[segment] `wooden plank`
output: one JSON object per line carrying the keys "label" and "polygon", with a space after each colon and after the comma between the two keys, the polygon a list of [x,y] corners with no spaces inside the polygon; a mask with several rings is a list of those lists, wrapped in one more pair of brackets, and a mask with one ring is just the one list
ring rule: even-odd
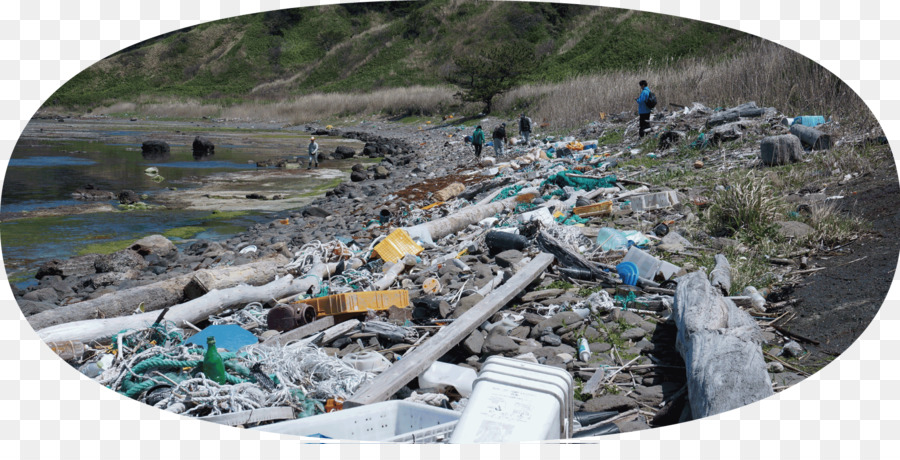
{"label": "wooden plank", "polygon": [[327,316],[292,330],[283,333],[266,340],[262,345],[283,346],[292,341],[302,339],[331,327],[334,325],[334,318],[331,316]]}
{"label": "wooden plank", "polygon": [[409,352],[400,360],[363,387],[343,404],[345,408],[374,403],[386,400],[414,378],[421,374],[437,359],[466,337],[486,320],[509,302],[542,273],[555,259],[553,255],[546,253],[541,253],[526,267],[515,275],[506,283],[495,290],[452,323],[441,330],[413,352]]}

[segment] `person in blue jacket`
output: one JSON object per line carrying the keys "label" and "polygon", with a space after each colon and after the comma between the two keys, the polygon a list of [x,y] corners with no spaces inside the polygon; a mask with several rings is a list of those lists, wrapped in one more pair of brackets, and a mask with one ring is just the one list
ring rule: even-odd
{"label": "person in blue jacket", "polygon": [[649,121],[650,119],[651,109],[646,106],[645,101],[649,98],[650,90],[646,81],[647,80],[640,80],[639,85],[642,89],[640,94],[636,101],[638,105],[639,121],[639,138],[644,136],[646,130],[649,130],[650,126]]}

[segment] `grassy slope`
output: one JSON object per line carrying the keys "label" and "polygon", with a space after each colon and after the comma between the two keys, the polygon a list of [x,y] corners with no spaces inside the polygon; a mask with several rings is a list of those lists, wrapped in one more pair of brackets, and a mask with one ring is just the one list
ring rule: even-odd
{"label": "grassy slope", "polygon": [[731,44],[740,33],[708,24],[668,16],[615,9],[538,3],[466,2],[455,0],[439,0],[430,2],[368,3],[285,10],[237,17],[176,31],[125,49],[87,69],[63,86],[51,99],[50,104],[87,107],[119,100],[145,100],[165,97],[218,99],[226,103],[251,96],[272,101],[287,96],[314,92],[359,91],[441,82],[454,54],[475,52],[489,42],[527,41],[545,61],[528,76],[529,81],[560,81],[572,76],[607,69],[627,68],[674,58],[704,54],[709,43]]}

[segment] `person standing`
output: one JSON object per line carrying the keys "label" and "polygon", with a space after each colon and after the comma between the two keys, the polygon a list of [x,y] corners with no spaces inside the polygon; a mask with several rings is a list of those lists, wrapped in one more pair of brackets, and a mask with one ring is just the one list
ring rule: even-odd
{"label": "person standing", "polygon": [[506,123],[502,123],[495,128],[492,135],[493,139],[492,140],[495,153],[499,158],[503,153],[504,143],[507,139],[506,128]]}
{"label": "person standing", "polygon": [[474,147],[476,157],[480,158],[485,139],[484,132],[483,133],[482,128],[479,124],[475,129],[475,130],[472,136],[472,143]]}
{"label": "person standing", "polygon": [[526,113],[522,113],[519,120],[519,128],[520,134],[523,138],[525,144],[528,145],[529,143],[533,124],[531,119],[524,114]]}
{"label": "person standing", "polygon": [[317,169],[318,167],[318,150],[319,146],[315,141],[315,137],[311,137],[310,142],[308,146],[308,171],[312,166],[314,162]]}
{"label": "person standing", "polygon": [[641,92],[639,96],[636,100],[638,106],[639,120],[639,138],[642,138],[650,127],[649,121],[650,119],[651,109],[647,106],[646,102],[650,96],[650,90],[648,84],[645,80],[640,80],[639,85],[641,88]]}

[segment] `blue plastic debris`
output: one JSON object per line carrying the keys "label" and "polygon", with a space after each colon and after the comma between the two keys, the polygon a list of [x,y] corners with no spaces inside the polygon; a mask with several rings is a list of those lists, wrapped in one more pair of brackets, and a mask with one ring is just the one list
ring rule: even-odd
{"label": "blue plastic debris", "polygon": [[792,125],[799,124],[810,127],[814,127],[820,124],[826,123],[823,116],[801,116],[793,119]]}
{"label": "blue plastic debris", "polygon": [[216,340],[216,346],[234,352],[245,346],[258,343],[257,337],[252,333],[235,324],[229,325],[215,325],[209,326],[196,334],[184,342],[185,345],[190,344],[194,344],[202,347],[206,350],[206,338],[209,336],[214,336]]}

